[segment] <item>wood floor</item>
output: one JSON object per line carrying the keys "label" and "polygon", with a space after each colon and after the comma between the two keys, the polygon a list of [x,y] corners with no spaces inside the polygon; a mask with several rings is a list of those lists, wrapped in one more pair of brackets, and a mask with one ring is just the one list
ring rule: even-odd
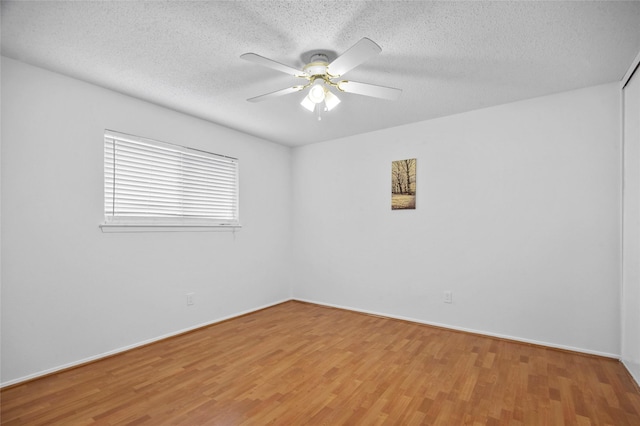
{"label": "wood floor", "polygon": [[640,425],[640,393],[619,361],[577,354],[297,302],[287,303],[114,356],[94,363],[3,390],[1,396],[2,425],[165,424],[194,425],[373,425],[380,424],[403,425]]}

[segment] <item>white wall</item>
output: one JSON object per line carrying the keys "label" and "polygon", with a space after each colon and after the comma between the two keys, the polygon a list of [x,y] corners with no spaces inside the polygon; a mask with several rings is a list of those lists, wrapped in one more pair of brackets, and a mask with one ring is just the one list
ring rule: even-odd
{"label": "white wall", "polygon": [[[303,147],[293,149],[293,201],[295,274],[292,280],[294,298],[443,325],[612,356],[620,353],[619,313],[620,287],[620,85],[612,83]],[[417,157],[417,209],[413,211],[390,211],[390,161]],[[453,290],[453,304],[442,303],[444,290]]]}
{"label": "white wall", "polygon": [[[5,384],[175,332],[291,298],[288,267],[291,245],[291,223],[290,149],[104,89],[2,57],[2,371],[1,380]],[[221,232],[102,233],[98,225],[103,219],[103,131],[107,129],[190,146],[240,158],[241,230],[235,233]],[[190,308],[186,305],[185,292],[194,292],[196,304]]]}
{"label": "white wall", "polygon": [[640,383],[640,77],[638,70],[623,89],[624,105],[624,163],[623,228],[623,280],[622,303],[622,360],[637,382]]}
{"label": "white wall", "polygon": [[[506,105],[294,149],[283,147],[57,74],[2,58],[2,370],[1,383],[6,384],[293,297],[300,299],[613,356],[620,355],[620,91],[616,83]],[[239,157],[241,170],[241,216],[243,227],[239,232],[107,234],[97,228],[102,219],[102,133],[106,128]],[[418,210],[390,211],[390,161],[414,157],[418,159]],[[184,293],[196,292],[196,306],[186,307]],[[442,303],[442,291],[453,290],[453,305]]]}

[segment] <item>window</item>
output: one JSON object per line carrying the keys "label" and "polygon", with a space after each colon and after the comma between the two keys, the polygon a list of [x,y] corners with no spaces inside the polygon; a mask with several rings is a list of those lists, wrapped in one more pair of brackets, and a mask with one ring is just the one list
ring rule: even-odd
{"label": "window", "polygon": [[104,162],[105,226],[239,226],[238,201],[238,159],[106,130],[104,140]]}

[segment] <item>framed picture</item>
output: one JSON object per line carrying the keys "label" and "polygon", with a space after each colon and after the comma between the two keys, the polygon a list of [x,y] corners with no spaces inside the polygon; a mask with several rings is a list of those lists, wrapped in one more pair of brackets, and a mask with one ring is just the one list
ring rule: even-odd
{"label": "framed picture", "polygon": [[415,209],[416,203],[416,158],[411,159],[399,160],[392,162],[391,206],[392,210],[411,209]]}

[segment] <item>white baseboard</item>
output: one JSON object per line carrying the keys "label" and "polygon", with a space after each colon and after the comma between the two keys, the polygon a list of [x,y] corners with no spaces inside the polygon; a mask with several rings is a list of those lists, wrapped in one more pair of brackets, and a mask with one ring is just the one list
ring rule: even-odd
{"label": "white baseboard", "polygon": [[89,357],[45,370],[40,371],[26,376],[0,383],[0,388],[2,388],[38,378],[44,376],[92,362],[114,355],[169,338],[188,332],[204,327],[258,311],[286,302],[293,299],[285,299],[280,301],[261,306],[227,316],[216,319],[212,321],[200,324],[153,338]]}
{"label": "white baseboard", "polygon": [[[182,334],[194,330],[248,314],[280,304],[291,300],[373,315],[385,317],[459,331],[541,346],[616,359],[620,360],[620,355],[557,344],[479,330],[455,326],[408,317],[355,308],[347,306],[321,302],[293,297],[227,316],[180,330],[103,353],[35,373],[5,382],[0,383],[0,388],[13,385],[92,362],[120,353]],[[623,361],[622,363],[633,378],[640,385],[640,378],[635,376],[629,367]]]}
{"label": "white baseboard", "polygon": [[629,373],[630,375],[636,383],[636,384],[640,389],[640,369],[638,369],[636,364],[636,368],[635,368],[631,366],[623,359],[621,361]]}
{"label": "white baseboard", "polygon": [[320,302],[298,298],[294,298],[293,300],[324,306],[368,314],[396,319],[448,329],[481,335],[519,342],[569,351],[616,359],[620,360],[620,355],[604,352],[596,351],[551,343],[496,333],[462,327],[455,326],[408,317],[395,315],[350,307],[346,306]]}

